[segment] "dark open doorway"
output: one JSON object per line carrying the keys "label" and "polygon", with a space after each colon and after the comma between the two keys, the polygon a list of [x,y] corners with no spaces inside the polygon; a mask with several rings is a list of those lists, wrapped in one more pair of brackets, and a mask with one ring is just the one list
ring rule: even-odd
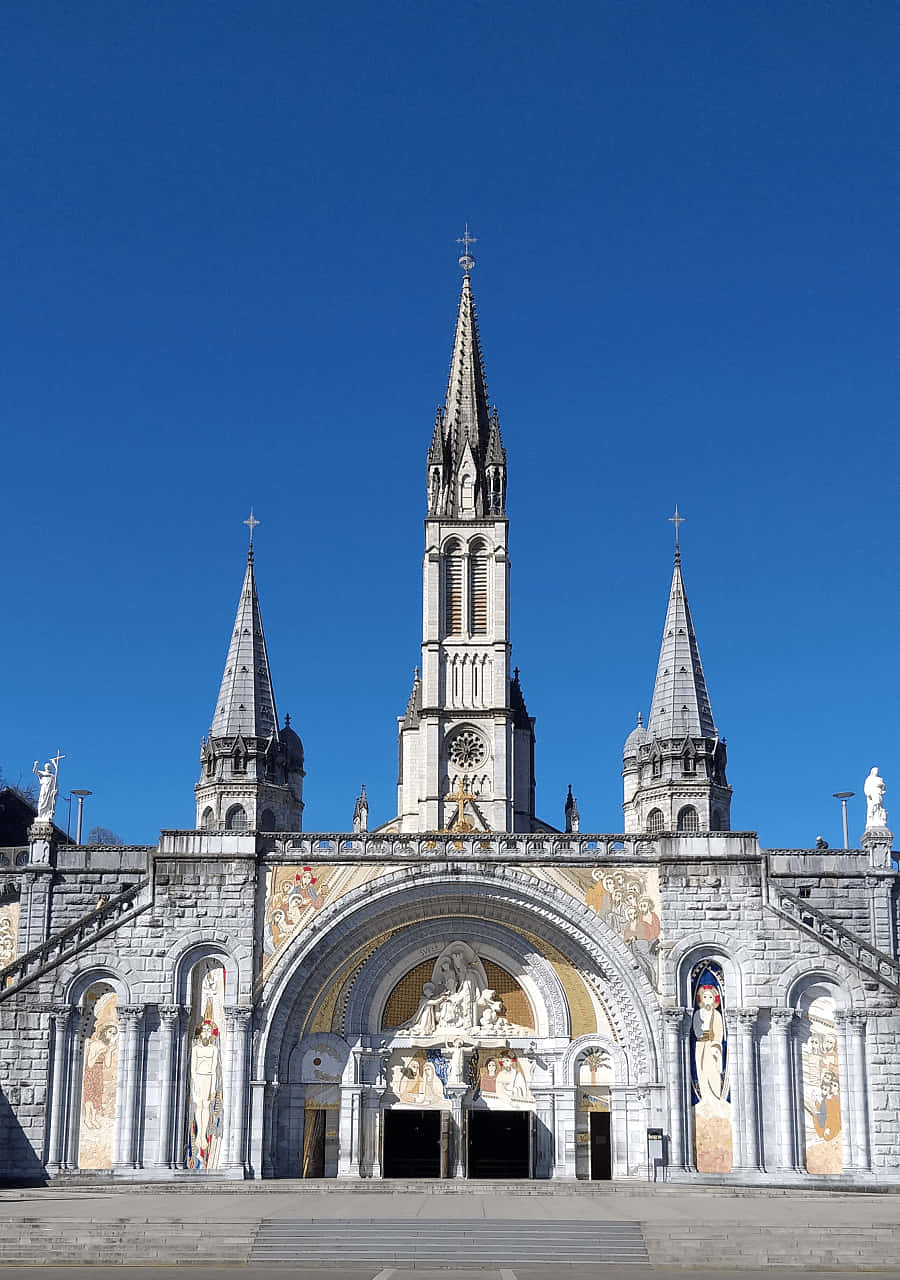
{"label": "dark open doorway", "polygon": [[609,1180],[612,1176],[611,1130],[610,1122],[611,1117],[609,1112],[591,1112],[590,1117],[590,1176],[592,1180]]}
{"label": "dark open doorway", "polygon": [[383,1113],[384,1133],[382,1168],[385,1178],[439,1178],[441,1174],[441,1112],[437,1110],[387,1110]]}
{"label": "dark open doorway", "polygon": [[475,1110],[468,1112],[468,1177],[474,1179],[500,1178],[505,1179],[521,1179],[531,1177],[530,1130],[532,1117],[530,1112]]}
{"label": "dark open doorway", "polygon": [[325,1173],[326,1109],[306,1108],[305,1116],[301,1175],[305,1178],[323,1178]]}

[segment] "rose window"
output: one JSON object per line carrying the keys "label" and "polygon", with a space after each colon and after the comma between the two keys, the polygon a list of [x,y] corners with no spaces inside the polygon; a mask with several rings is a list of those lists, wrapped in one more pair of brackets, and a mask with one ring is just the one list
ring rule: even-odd
{"label": "rose window", "polygon": [[450,760],[455,765],[463,768],[477,766],[484,761],[486,754],[486,749],[483,741],[478,734],[470,730],[463,730],[453,740],[449,749]]}

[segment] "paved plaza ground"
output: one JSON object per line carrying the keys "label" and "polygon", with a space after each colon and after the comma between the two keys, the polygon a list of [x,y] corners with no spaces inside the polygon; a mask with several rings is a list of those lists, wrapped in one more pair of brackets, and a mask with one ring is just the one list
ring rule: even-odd
{"label": "paved plaza ground", "polygon": [[552,1280],[553,1276],[608,1280],[612,1276],[725,1276],[740,1268],[744,1277],[786,1268],[837,1276],[869,1271],[900,1277],[900,1194],[639,1185],[567,1188],[522,1184],[517,1188],[444,1184],[417,1191],[392,1189],[389,1184],[349,1189],[297,1183],[175,1187],[58,1186],[0,1190],[0,1267],[44,1266],[44,1277],[83,1274],[59,1269],[74,1263],[90,1266],[95,1277],[138,1264],[142,1275],[175,1276],[168,1264],[189,1265],[196,1280],[209,1280],[238,1268],[244,1277],[271,1275],[338,1280],[446,1280],[477,1274],[490,1280]]}

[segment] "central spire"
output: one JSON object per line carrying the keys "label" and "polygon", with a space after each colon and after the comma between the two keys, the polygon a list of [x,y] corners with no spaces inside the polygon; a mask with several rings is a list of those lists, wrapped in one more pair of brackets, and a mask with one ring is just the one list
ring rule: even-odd
{"label": "central spire", "polygon": [[480,518],[505,514],[506,460],[496,408],[490,408],[470,273],[475,264],[468,247],[475,241],[465,230],[465,251],[458,260],[464,269],[445,402],[437,414],[431,446],[428,453],[428,515],[459,518]]}

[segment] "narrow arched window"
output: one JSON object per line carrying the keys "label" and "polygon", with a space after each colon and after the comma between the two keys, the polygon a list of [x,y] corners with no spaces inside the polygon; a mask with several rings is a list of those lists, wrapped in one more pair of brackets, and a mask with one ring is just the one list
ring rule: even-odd
{"label": "narrow arched window", "polygon": [[691,1097],[694,1124],[695,1162],[698,1172],[729,1173],[732,1169],[732,1116],[728,1038],[724,975],[721,965],[709,958],[693,966],[690,977],[690,1041]]}
{"label": "narrow arched window", "polygon": [[648,833],[652,835],[661,833],[664,828],[664,816],[662,811],[658,809],[652,809],[648,815],[647,820],[647,827]]}
{"label": "narrow arched window", "polygon": [[470,632],[475,635],[486,635],[488,630],[488,553],[484,543],[478,543],[473,546],[470,555],[469,567],[470,587]]}
{"label": "narrow arched window", "polygon": [[678,813],[677,818],[677,830],[680,832],[695,832],[699,831],[699,824],[698,813],[694,807],[689,805],[681,808]]}
{"label": "narrow arched window", "polygon": [[447,546],[444,558],[444,622],[445,634],[452,635],[462,634],[463,626],[463,584],[464,562],[460,545],[454,542]]}
{"label": "narrow arched window", "polygon": [[215,824],[215,816],[214,811],[211,807],[207,807],[202,814],[201,823],[202,829],[207,830],[213,829]]}
{"label": "narrow arched window", "polygon": [[246,812],[241,805],[233,805],[228,810],[225,816],[225,829],[231,831],[246,831],[248,824]]}

